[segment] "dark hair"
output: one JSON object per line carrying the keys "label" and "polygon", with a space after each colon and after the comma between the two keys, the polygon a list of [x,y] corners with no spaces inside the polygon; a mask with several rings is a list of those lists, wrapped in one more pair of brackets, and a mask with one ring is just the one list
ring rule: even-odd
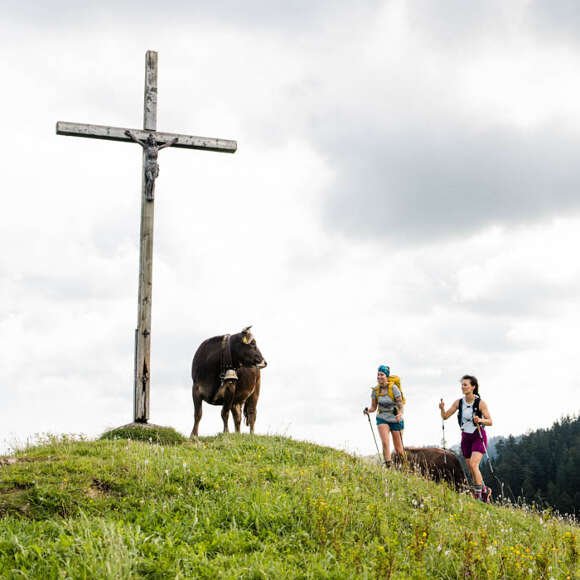
{"label": "dark hair", "polygon": [[478,381],[476,377],[471,375],[464,375],[461,379],[461,381],[465,380],[469,380],[472,386],[474,386],[474,395],[479,396],[479,388]]}

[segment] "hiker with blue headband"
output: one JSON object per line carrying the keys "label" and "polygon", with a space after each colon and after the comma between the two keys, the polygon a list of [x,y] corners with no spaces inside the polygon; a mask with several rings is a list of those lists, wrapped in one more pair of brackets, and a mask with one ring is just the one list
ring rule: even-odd
{"label": "hiker with blue headband", "polygon": [[404,398],[401,391],[399,377],[390,374],[390,368],[386,365],[380,365],[377,372],[377,385],[372,391],[370,408],[365,408],[364,413],[367,414],[377,411],[376,421],[382,444],[384,464],[387,468],[391,466],[391,455],[389,433],[392,438],[394,447],[397,454],[404,455],[402,436],[404,428],[403,414],[404,404]]}

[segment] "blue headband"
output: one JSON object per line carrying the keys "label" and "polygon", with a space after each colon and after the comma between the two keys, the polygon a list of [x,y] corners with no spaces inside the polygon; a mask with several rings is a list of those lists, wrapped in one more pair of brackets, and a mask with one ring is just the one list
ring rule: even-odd
{"label": "blue headband", "polygon": [[378,372],[380,372],[384,373],[387,377],[390,376],[390,368],[386,365],[382,365],[378,367]]}

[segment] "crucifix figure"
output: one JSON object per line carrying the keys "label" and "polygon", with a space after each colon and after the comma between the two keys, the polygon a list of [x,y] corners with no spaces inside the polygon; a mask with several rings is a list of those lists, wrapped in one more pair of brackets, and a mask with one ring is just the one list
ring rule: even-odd
{"label": "crucifix figure", "polygon": [[125,130],[125,135],[143,147],[145,159],[144,164],[145,190],[145,196],[147,201],[153,201],[154,197],[153,193],[154,191],[155,180],[159,174],[159,166],[157,162],[158,153],[161,149],[172,146],[178,141],[177,137],[166,143],[158,145],[152,133],[149,133],[145,142],[139,139],[129,130]]}
{"label": "crucifix figure", "polygon": [[150,356],[151,328],[152,274],[153,242],[154,192],[155,180],[159,173],[159,167],[157,162],[158,152],[165,147],[173,147],[232,153],[236,151],[237,145],[236,141],[157,132],[157,52],[146,51],[144,114],[143,130],[74,123],[58,122],[56,128],[56,134],[127,142],[136,142],[143,147],[140,246],[140,258],[138,300],[138,318],[135,333],[134,400],[134,422],[146,423],[149,417]]}

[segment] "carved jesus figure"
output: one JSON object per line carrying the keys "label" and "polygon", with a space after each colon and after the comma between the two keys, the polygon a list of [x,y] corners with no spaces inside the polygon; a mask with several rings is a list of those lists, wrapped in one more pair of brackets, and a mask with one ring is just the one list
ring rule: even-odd
{"label": "carved jesus figure", "polygon": [[161,145],[158,145],[152,133],[149,133],[146,140],[139,140],[130,130],[126,130],[125,135],[143,147],[145,154],[145,195],[148,202],[154,200],[154,189],[155,179],[159,176],[158,153],[161,149],[172,146],[178,141],[177,137]]}

